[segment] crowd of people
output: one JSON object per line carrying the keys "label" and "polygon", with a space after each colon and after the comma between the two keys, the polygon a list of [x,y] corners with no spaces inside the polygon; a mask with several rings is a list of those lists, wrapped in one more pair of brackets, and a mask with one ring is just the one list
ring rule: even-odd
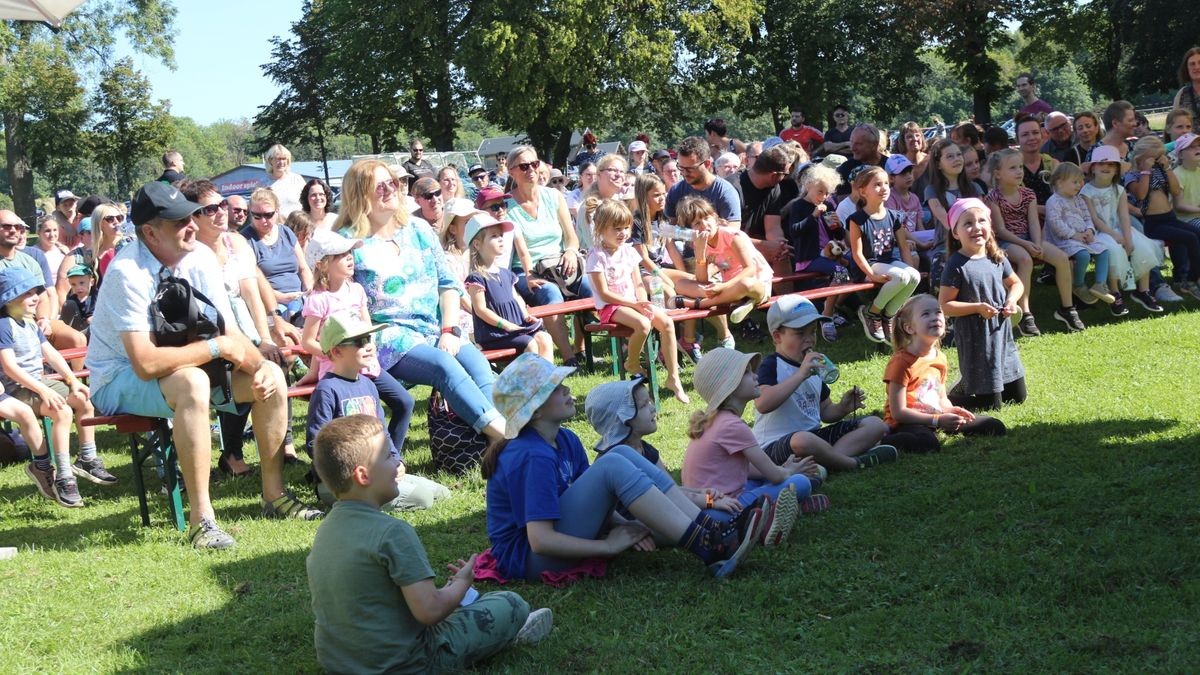
{"label": "crowd of people", "polygon": [[[322,519],[308,564],[320,664],[329,670],[469,663],[516,641],[534,643],[548,634],[553,618],[512,593],[475,593],[475,577],[560,583],[604,572],[604,558],[673,544],[691,552],[718,578],[731,574],[754,546],[782,544],[800,515],[830,508],[820,489],[831,471],[854,471],[940,448],[942,434],[1003,435],[1006,426],[986,412],[1027,398],[1017,338],[1040,335],[1031,289],[1039,279],[1056,286],[1052,316],[1070,331],[1084,330],[1081,306],[1106,306],[1115,317],[1129,314],[1126,297],[1149,313],[1200,295],[1200,148],[1196,133],[1199,47],[1184,55],[1180,90],[1161,137],[1148,129],[1128,101],[1070,115],[1039,98],[1034,75],[1020,75],[1015,134],[964,122],[937,139],[912,122],[890,135],[837,106],[824,133],[793,107],[789,126],[764,141],[739,141],[723,119],[707,120],[704,134],[658,149],[642,134],[621,154],[604,154],[590,131],[565,174],[523,144],[495,157],[496,167],[434,167],[415,138],[404,164],[359,160],[344,175],[338,210],[329,185],[291,172],[291,152],[277,144],[265,154],[270,184],[244,197],[222,195],[209,180],[186,178],[180,153],[166,152],[161,180],[143,185],[128,206],[59,189],[33,243],[17,214],[0,210],[0,417],[14,421],[31,453],[25,469],[41,494],[66,508],[84,505],[76,479],[115,485],[83,417],[122,413],[171,419],[188,506],[188,539],[195,548],[228,548],[236,542],[219,524],[208,494],[211,476],[259,474],[264,517]],[[408,472],[402,460],[418,384],[430,385],[462,423],[487,441],[478,463],[486,480],[488,551],[453,564],[451,582],[440,589],[413,528],[378,510],[427,508],[450,493],[444,485]],[[578,410],[566,378],[583,363],[582,331],[570,332],[569,315],[537,320],[529,308],[591,297],[594,319],[631,330],[622,366],[634,377],[591,389],[583,409],[600,437],[591,463],[578,436],[563,426]],[[891,344],[883,417],[862,416],[866,393],[857,386],[833,396],[838,367],[816,349],[857,319],[868,341]],[[668,388],[680,403],[703,399],[690,421],[680,480],[675,481],[651,439],[657,428],[642,346],[657,332]],[[222,333],[174,348],[157,344],[156,290],[166,278],[186,280]],[[304,443],[321,507],[306,504],[285,486],[283,465],[296,462],[288,384],[313,384]],[[794,291],[868,281],[871,292],[828,296],[819,307]],[[673,320],[672,311],[710,309],[709,327]],[[497,375],[484,352],[512,348],[519,354]],[[216,408],[223,445],[213,472],[210,410]],[[952,388],[943,344],[952,341],[962,375]],[[257,470],[242,455],[248,418],[258,450]],[[59,351],[86,346],[86,363],[65,361]],[[767,354],[737,351],[737,341],[771,345]],[[681,361],[694,364],[691,393],[680,376]],[[213,363],[227,366],[227,387],[211,376]],[[71,424],[78,426],[76,460],[71,461]]]}

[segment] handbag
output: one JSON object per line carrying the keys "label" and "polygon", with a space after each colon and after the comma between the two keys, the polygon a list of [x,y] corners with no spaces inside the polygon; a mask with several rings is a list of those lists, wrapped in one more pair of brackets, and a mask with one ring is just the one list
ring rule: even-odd
{"label": "handbag", "polygon": [[487,438],[462,420],[447,404],[443,395],[435,389],[430,396],[427,420],[431,453],[434,464],[440,470],[456,475],[464,475],[477,466],[487,443]]}
{"label": "handbag", "polygon": [[[159,284],[150,307],[154,334],[157,346],[180,347],[225,335],[224,319],[211,300],[195,288],[185,279],[171,275],[164,267],[159,276]],[[200,367],[208,376],[212,387],[221,389],[225,402],[233,402],[231,378],[232,365],[229,361],[217,358]],[[215,323],[203,311],[206,304],[216,317]]]}
{"label": "handbag", "polygon": [[563,271],[563,258],[568,254],[564,253],[544,257],[534,264],[534,274],[540,278],[550,281],[560,288],[565,299],[570,299],[578,297],[582,278],[584,261],[581,253],[574,252],[576,263],[574,273],[568,276]]}

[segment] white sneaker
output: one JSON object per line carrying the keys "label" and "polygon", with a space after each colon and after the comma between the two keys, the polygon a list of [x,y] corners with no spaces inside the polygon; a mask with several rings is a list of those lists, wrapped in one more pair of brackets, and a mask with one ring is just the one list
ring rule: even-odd
{"label": "white sneaker", "polygon": [[1157,290],[1154,295],[1156,300],[1161,303],[1164,302],[1182,302],[1183,298],[1174,292],[1169,285],[1164,283]]}
{"label": "white sneaker", "polygon": [[551,633],[553,626],[553,616],[550,608],[540,608],[530,613],[515,639],[516,644],[529,645],[536,645]]}
{"label": "white sneaker", "polygon": [[719,341],[719,345],[724,348],[731,349],[736,349],[736,342],[733,336],[731,335],[726,338]]}

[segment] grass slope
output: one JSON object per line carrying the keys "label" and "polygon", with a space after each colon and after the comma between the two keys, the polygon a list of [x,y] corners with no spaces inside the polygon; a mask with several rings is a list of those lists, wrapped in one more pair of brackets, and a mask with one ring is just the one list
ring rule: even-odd
{"label": "grass slope", "polygon": [[[532,603],[555,609],[556,631],[541,647],[503,653],[490,667],[514,671],[895,671],[899,670],[1186,671],[1200,661],[1194,626],[1200,611],[1200,514],[1196,506],[1198,422],[1200,312],[1181,310],[1148,319],[1136,307],[1128,320],[1110,320],[1095,309],[1083,314],[1090,330],[1069,336],[1043,312],[1043,338],[1019,341],[1031,391],[1028,403],[999,413],[1011,430],[1008,438],[950,442],[938,455],[902,457],[900,463],[831,479],[825,489],[834,503],[829,513],[803,518],[786,548],[757,551],[732,580],[716,584],[688,554],[678,551],[623,555],[610,567],[609,578],[558,590],[514,583]],[[18,558],[0,564],[0,672],[82,671],[303,672],[316,671],[304,561],[317,524],[260,519],[256,479],[227,480],[214,487],[216,511],[240,544],[232,553],[193,552],[168,525],[163,499],[152,501],[153,527],[140,528],[124,439],[102,432],[101,449],[123,485],[108,490],[83,482],[86,509],[65,510],[39,498],[18,465],[0,469],[0,545],[20,546]],[[482,480],[439,477],[454,488],[454,497],[428,512],[405,514],[421,534],[435,568],[487,545]],[[842,369],[835,395],[854,383],[869,391],[869,406],[882,406],[884,355],[871,347],[852,324],[827,351]],[[656,441],[670,467],[681,465],[688,409],[665,399]],[[423,416],[418,414],[408,454],[414,472],[430,471]],[[579,402],[601,376],[569,379]],[[597,437],[580,415],[571,425],[589,445]],[[288,483],[302,489],[303,466],[288,469]]]}

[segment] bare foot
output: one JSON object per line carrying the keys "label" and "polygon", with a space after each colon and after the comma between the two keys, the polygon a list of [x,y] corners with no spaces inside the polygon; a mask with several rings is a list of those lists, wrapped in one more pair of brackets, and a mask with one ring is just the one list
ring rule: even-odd
{"label": "bare foot", "polygon": [[674,381],[670,382],[666,385],[666,388],[672,391],[677,400],[684,404],[690,403],[690,399],[685,392],[685,388],[677,377]]}
{"label": "bare foot", "polygon": [[632,359],[627,359],[623,365],[625,371],[631,376],[646,376],[647,374],[640,363],[640,359],[634,358]]}

